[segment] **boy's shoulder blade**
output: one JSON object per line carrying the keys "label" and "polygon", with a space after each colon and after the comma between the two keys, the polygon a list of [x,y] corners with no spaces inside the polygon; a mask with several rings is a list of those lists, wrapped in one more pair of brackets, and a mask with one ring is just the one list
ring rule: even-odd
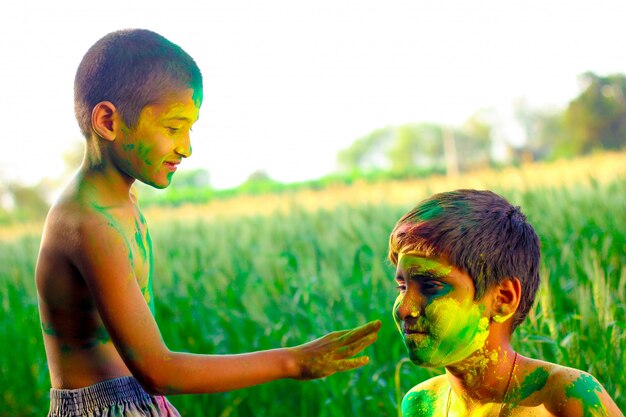
{"label": "boy's shoulder blade", "polygon": [[514,392],[515,398],[520,404],[543,403],[545,409],[555,416],[579,417],[602,417],[606,416],[615,417],[623,416],[605,389],[592,375],[577,369],[537,360],[529,359],[525,369]]}
{"label": "boy's shoulder blade", "polygon": [[441,375],[429,379],[415,386],[404,396],[401,407],[403,417],[415,417],[419,416],[430,417],[441,416],[445,407],[445,403],[448,385],[448,383],[445,375]]}

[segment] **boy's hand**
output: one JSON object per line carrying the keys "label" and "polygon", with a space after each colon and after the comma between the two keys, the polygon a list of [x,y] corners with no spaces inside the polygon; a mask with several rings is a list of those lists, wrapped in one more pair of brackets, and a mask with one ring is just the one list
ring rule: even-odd
{"label": "boy's hand", "polygon": [[328,376],[340,371],[344,371],[361,367],[369,362],[369,358],[365,356],[354,358],[353,357],[375,341],[381,325],[381,321],[377,320],[351,330],[336,331],[308,343],[288,349],[292,360],[290,368],[293,369],[293,378],[301,380],[321,378]]}

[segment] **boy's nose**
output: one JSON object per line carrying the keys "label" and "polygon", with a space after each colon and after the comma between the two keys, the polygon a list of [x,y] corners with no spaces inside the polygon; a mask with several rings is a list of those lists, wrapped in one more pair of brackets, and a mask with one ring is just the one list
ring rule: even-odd
{"label": "boy's nose", "polygon": [[407,291],[399,302],[396,309],[397,318],[403,321],[411,321],[422,315],[423,315],[423,311],[425,299],[415,291]]}
{"label": "boy's nose", "polygon": [[185,137],[181,139],[177,145],[174,149],[175,153],[185,158],[186,158],[190,157],[192,153],[192,149],[189,136],[185,134]]}
{"label": "boy's nose", "polygon": [[192,152],[191,146],[186,147],[178,146],[174,149],[174,150],[176,154],[177,154],[185,158],[187,158],[191,156]]}

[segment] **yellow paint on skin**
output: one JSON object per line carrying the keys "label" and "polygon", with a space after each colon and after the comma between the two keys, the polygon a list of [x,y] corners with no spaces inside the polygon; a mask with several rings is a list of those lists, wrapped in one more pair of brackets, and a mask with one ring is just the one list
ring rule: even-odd
{"label": "yellow paint on skin", "polygon": [[[477,305],[471,302],[461,304],[452,298],[435,299],[426,307],[424,316],[418,319],[418,327],[422,326],[427,329],[428,334],[403,335],[412,361],[420,366],[437,367],[458,363],[483,347],[488,336],[489,319],[482,317],[482,309]],[[396,300],[394,309],[396,309],[401,299],[400,295]],[[402,330],[400,323],[396,320],[396,324],[402,333]]]}
{"label": "yellow paint on skin", "polygon": [[493,321],[497,323],[503,323],[513,316],[514,313],[511,313],[505,316],[497,315],[493,316]]}
{"label": "yellow paint on skin", "polygon": [[482,309],[477,305],[471,302],[458,303],[455,299],[448,298],[434,301],[426,309],[425,314],[427,318],[432,316],[431,336],[438,341],[438,349],[433,359],[438,359],[436,366],[444,366],[461,361],[483,347],[489,334],[488,328],[489,322],[487,318],[482,316]]}
{"label": "yellow paint on skin", "polygon": [[429,272],[437,276],[447,276],[452,270],[452,266],[442,264],[434,259],[423,257],[423,254],[410,252],[403,252],[399,254],[398,263],[403,269],[408,270],[415,267],[420,272]]}
{"label": "yellow paint on skin", "polygon": [[[453,267],[431,258],[424,258],[423,254],[401,253],[398,260],[398,269],[404,272],[404,278],[407,282],[415,277],[420,283],[419,290],[414,287],[410,291],[420,291],[421,295],[410,295],[404,291],[399,294],[394,304],[394,319],[398,328],[404,339],[411,360],[419,366],[434,367],[446,366],[459,363],[484,347],[489,331],[489,318],[484,315],[485,307],[474,301],[466,287],[448,278],[453,271]],[[402,303],[408,303],[409,315],[415,319],[410,327],[421,330],[417,333],[405,334],[402,327],[402,318],[397,314]],[[435,291],[428,282],[441,278]],[[463,301],[458,300],[463,297]]]}

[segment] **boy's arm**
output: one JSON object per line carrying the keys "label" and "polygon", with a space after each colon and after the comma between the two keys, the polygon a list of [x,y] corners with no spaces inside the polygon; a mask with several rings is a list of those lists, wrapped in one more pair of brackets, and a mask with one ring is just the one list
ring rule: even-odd
{"label": "boy's arm", "polygon": [[547,407],[549,411],[558,416],[569,417],[622,417],[624,416],[602,385],[591,375],[576,369],[568,368],[562,368],[554,374],[548,382],[549,386],[556,387],[556,395],[551,396],[553,402]]}
{"label": "boy's arm", "polygon": [[158,327],[143,297],[132,267],[132,256],[130,247],[120,232],[110,223],[96,219],[84,223],[80,235],[80,248],[74,258],[78,269],[87,282],[103,322],[120,355],[133,374],[149,391],[162,394],[177,393],[205,393],[231,390],[250,386],[282,378],[308,379],[324,377],[337,372],[359,367],[369,362],[367,357],[351,358],[375,341],[380,322],[373,322],[351,331],[334,332],[312,342],[292,348],[277,349],[237,355],[201,355],[169,351],[162,339]]}

